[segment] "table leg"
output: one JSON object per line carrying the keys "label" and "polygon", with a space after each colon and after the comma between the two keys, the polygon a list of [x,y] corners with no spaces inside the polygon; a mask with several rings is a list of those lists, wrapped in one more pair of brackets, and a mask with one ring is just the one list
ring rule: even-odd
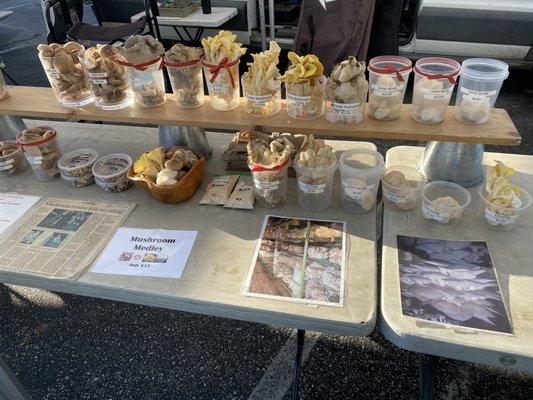
{"label": "table leg", "polygon": [[205,28],[201,27],[197,29],[197,32],[194,39],[194,45],[200,46],[201,44],[201,39]]}
{"label": "table leg", "polygon": [[186,34],[189,39],[191,43],[194,43],[194,39],[191,35],[187,29],[187,27],[183,26],[182,28]]}
{"label": "table leg", "polygon": [[294,400],[299,400],[299,378],[303,351],[305,336],[305,330],[297,329],[297,345],[296,354],[293,372],[292,388],[292,392],[291,399]]}
{"label": "table leg", "polygon": [[421,353],[419,356],[419,377],[420,393],[419,400],[431,400],[433,397],[434,377],[434,373],[438,362],[438,357],[431,355]]}
{"label": "table leg", "polygon": [[186,43],[186,41],[179,31],[179,30],[176,26],[172,26],[172,27],[177,35],[178,35],[180,42],[185,43]]}
{"label": "table leg", "polygon": [[29,395],[13,373],[9,368],[2,358],[0,358],[0,399],[11,400],[29,400],[30,396]]}

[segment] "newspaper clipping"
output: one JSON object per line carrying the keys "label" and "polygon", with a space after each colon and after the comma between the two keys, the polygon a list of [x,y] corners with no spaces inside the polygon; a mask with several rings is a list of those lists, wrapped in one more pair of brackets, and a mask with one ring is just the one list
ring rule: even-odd
{"label": "newspaper clipping", "polygon": [[2,238],[0,245],[0,268],[8,270],[44,275],[51,277],[76,279],[98,254],[109,240],[113,234],[135,207],[135,203],[123,202],[105,203],[51,198],[44,201],[27,215],[18,227]]}

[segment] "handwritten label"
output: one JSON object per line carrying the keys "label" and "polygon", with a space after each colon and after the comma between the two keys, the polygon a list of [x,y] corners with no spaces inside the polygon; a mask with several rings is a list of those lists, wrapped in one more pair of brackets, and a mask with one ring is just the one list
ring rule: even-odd
{"label": "handwritten label", "polygon": [[496,212],[488,208],[485,208],[485,217],[488,222],[492,224],[507,225],[511,224],[516,223],[517,219],[518,219],[519,213],[513,213],[512,215],[508,215]]}
{"label": "handwritten label", "polygon": [[13,168],[13,164],[15,160],[13,158],[11,159],[10,159],[0,162],[0,171],[4,171],[9,170]]}
{"label": "handwritten label", "polygon": [[462,86],[460,90],[462,93],[464,98],[474,101],[482,101],[495,95],[496,95],[497,91],[496,90],[488,91],[482,91],[470,89],[463,87]]}
{"label": "handwritten label", "polygon": [[426,88],[422,88],[421,91],[423,95],[423,98],[431,100],[443,100],[448,99],[451,95],[453,91],[453,87],[448,87],[450,88],[436,89]]}
{"label": "handwritten label", "polygon": [[326,184],[316,184],[318,185],[308,184],[301,181],[298,181],[298,185],[300,190],[305,193],[308,194],[320,194],[325,192]]}
{"label": "handwritten label", "polygon": [[104,72],[98,73],[91,72],[87,75],[91,78],[104,78],[108,77],[108,76],[107,72]]}
{"label": "handwritten label", "polygon": [[225,83],[209,83],[209,87],[212,92],[217,93],[223,93],[228,92],[230,91],[230,87],[229,84]]}
{"label": "handwritten label", "polygon": [[298,96],[288,93],[287,94],[287,98],[292,104],[293,105],[297,105],[302,106],[311,103],[311,96]]}
{"label": "handwritten label", "polygon": [[27,154],[26,153],[26,158],[29,164],[32,165],[40,165],[42,164],[43,156],[30,156]]}
{"label": "handwritten label", "polygon": [[272,94],[260,95],[247,94],[246,96],[248,100],[248,101],[252,102],[253,106],[256,107],[266,107],[268,102],[272,100]]}
{"label": "handwritten label", "polygon": [[375,185],[351,185],[343,182],[344,191],[346,196],[352,199],[358,199],[362,196],[371,191],[374,189]]}
{"label": "handwritten label", "polygon": [[358,113],[360,105],[357,101],[357,103],[339,103],[333,102],[333,107],[336,112],[341,116],[348,117],[354,115],[357,111]]}
{"label": "handwritten label", "polygon": [[384,86],[376,84],[372,84],[371,86],[373,90],[373,94],[374,94],[381,97],[389,97],[400,96],[402,93],[403,89],[403,85],[391,86]]}
{"label": "handwritten label", "polygon": [[390,201],[396,203],[405,203],[407,202],[407,198],[405,195],[401,195],[390,191],[383,187],[383,193],[384,197],[388,199]]}
{"label": "handwritten label", "polygon": [[435,210],[424,204],[423,205],[422,207],[423,213],[426,219],[431,219],[435,220],[439,222],[443,222],[448,216],[440,212]]}
{"label": "handwritten label", "polygon": [[263,190],[268,192],[269,191],[273,191],[278,189],[280,183],[279,179],[278,181],[263,181],[255,179],[254,180],[254,184],[257,189]]}

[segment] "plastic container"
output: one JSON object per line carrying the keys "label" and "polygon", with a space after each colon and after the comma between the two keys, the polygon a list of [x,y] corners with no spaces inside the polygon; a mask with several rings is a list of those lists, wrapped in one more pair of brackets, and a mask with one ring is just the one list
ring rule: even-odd
{"label": "plastic container", "polygon": [[[414,168],[405,166],[394,166],[386,168],[381,179],[383,199],[387,204],[404,211],[413,209],[418,204],[421,192],[426,180],[425,176],[421,172]],[[399,180],[388,174],[396,172],[395,171],[399,172],[402,174],[406,181]]]}
{"label": "plastic container", "polygon": [[4,177],[15,176],[23,172],[27,169],[27,165],[22,147],[16,141],[12,140],[8,140],[3,142],[9,145],[15,147],[15,149],[0,151],[0,177]]}
{"label": "plastic container", "polygon": [[98,153],[92,149],[80,149],[68,153],[61,157],[58,162],[58,166],[61,172],[61,178],[71,185],[77,187],[81,187],[88,186],[94,183],[94,176],[92,172],[92,167],[98,158]]}
{"label": "plastic container", "polygon": [[136,65],[123,61],[118,61],[127,68],[130,82],[132,86],[135,102],[143,107],[150,108],[157,107],[165,103],[165,87],[162,67],[163,63],[163,59],[159,57],[148,62]]}
{"label": "plastic container", "polygon": [[457,93],[455,105],[456,105],[455,116],[459,121],[467,123],[478,124],[484,123],[489,119],[490,113],[496,101],[503,82],[508,77],[509,73],[507,64],[499,60],[484,58],[473,58],[463,61],[460,74],[459,87]]}
{"label": "plastic container", "polygon": [[412,104],[413,104],[411,116],[415,120],[421,123],[432,124],[443,122],[460,70],[460,64],[456,61],[451,59],[439,57],[427,57],[417,61],[414,68],[414,83]]}
{"label": "plastic container", "polygon": [[8,97],[8,93],[7,86],[5,81],[1,69],[0,71],[0,101],[3,100]]}
{"label": "plastic container", "polygon": [[55,129],[48,127],[40,127],[53,132],[46,138],[31,142],[25,142],[21,140],[22,131],[16,135],[17,144],[18,142],[23,148],[26,159],[28,163],[31,167],[37,179],[44,182],[57,179],[60,175],[60,171],[58,167],[58,160],[62,157],[57,138],[57,132]]}
{"label": "plastic container", "polygon": [[[422,202],[422,210],[424,218],[432,222],[452,226],[457,224],[463,215],[465,208],[471,203],[471,196],[468,190],[457,184],[445,181],[434,181],[425,185],[421,192]],[[452,198],[460,204],[457,206],[449,206],[435,201],[443,198]]]}
{"label": "plastic container", "polygon": [[502,231],[509,231],[515,228],[519,220],[523,219],[522,215],[524,211],[530,207],[532,202],[532,199],[530,194],[521,187],[519,196],[522,203],[521,207],[515,208],[496,205],[488,201],[486,197],[487,193],[485,189],[485,185],[481,185],[479,191],[480,196],[482,200],[479,216],[480,220],[488,227],[493,230]]}
{"label": "plastic container", "polygon": [[178,63],[165,60],[165,64],[168,72],[176,104],[179,108],[188,109],[194,109],[200,107],[204,102],[204,94],[202,68],[200,60],[195,60]]}
{"label": "plastic container", "polygon": [[332,194],[334,183],[334,174],[337,167],[336,159],[331,165],[324,167],[314,167],[316,168],[303,167],[298,164],[299,153],[293,164],[295,170],[297,175],[298,197],[300,206],[305,210],[314,211],[321,211],[327,209],[331,202]]}
{"label": "plastic container", "polygon": [[55,68],[53,62],[53,57],[48,57],[38,56],[41,62],[57,101],[64,107],[74,108],[81,107],[93,102],[93,96],[88,86],[86,78],[78,58],[71,69],[63,72]]}
{"label": "plastic container", "polygon": [[254,193],[256,202],[261,206],[265,208],[275,208],[285,204],[287,197],[287,176],[289,163],[288,161],[283,165],[275,168],[269,169],[264,168],[258,165],[248,165],[252,173],[254,184]]}
{"label": "plastic container", "polygon": [[120,64],[116,60],[121,56],[119,55],[104,58],[96,67],[85,59],[86,52],[82,51],[79,56],[80,61],[86,74],[89,87],[93,95],[96,107],[103,110],[117,110],[125,108],[133,104],[133,92],[130,84],[126,67]]}
{"label": "plastic container", "polygon": [[270,80],[267,88],[261,93],[252,93],[250,86],[250,79],[243,76],[242,81],[243,93],[246,100],[245,107],[246,112],[251,115],[264,116],[274,115],[281,110],[281,82],[277,80],[273,79]]}
{"label": "plastic container", "polygon": [[133,163],[130,155],[117,153],[105,156],[99,159],[93,164],[92,169],[96,184],[106,191],[109,192],[121,192],[131,187],[132,183],[127,177],[127,174]]}
{"label": "plastic container", "polygon": [[324,116],[327,121],[334,123],[342,122],[343,123],[351,123],[355,124],[363,121],[365,112],[366,93],[361,93],[355,89],[345,94],[346,101],[342,102],[332,96],[326,91],[326,95],[325,112]]}
{"label": "plastic container", "polygon": [[409,59],[398,56],[380,56],[371,59],[368,66],[369,74],[369,115],[373,118],[380,120],[392,120],[397,119],[400,115],[401,109],[409,76],[412,69],[412,63]]}
{"label": "plastic container", "polygon": [[229,61],[223,64],[217,65],[213,65],[206,62],[203,58],[201,62],[203,67],[205,78],[207,83],[211,106],[216,110],[225,111],[233,110],[239,106],[240,102],[240,91],[239,68],[240,60]]}
{"label": "plastic container", "polygon": [[341,172],[342,190],[342,205],[347,211],[355,213],[364,213],[374,209],[376,202],[376,197],[379,186],[380,179],[383,172],[384,162],[383,157],[379,152],[370,150],[349,150],[343,152],[340,158],[339,167]]}
{"label": "plastic container", "polygon": [[295,119],[312,119],[317,118],[323,115],[325,108],[325,82],[326,80],[324,76],[316,77],[312,87],[309,82],[297,83],[285,83],[286,93],[286,111],[289,116]]}

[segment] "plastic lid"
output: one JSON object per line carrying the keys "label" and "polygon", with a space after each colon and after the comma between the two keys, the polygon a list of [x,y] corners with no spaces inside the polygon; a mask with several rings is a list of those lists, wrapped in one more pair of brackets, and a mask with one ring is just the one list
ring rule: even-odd
{"label": "plastic lid", "polygon": [[80,149],[68,153],[61,157],[58,162],[58,166],[60,169],[68,172],[92,166],[95,161],[98,157],[98,152],[92,149]]}
{"label": "plastic lid", "polygon": [[495,59],[483,58],[471,58],[463,61],[461,69],[461,75],[473,80],[486,81],[502,81],[508,77],[509,73],[509,66],[504,62]]}
{"label": "plastic lid", "polygon": [[361,176],[381,175],[384,165],[384,161],[383,157],[379,152],[370,150],[349,150],[343,152],[340,158],[340,168],[347,172]]}
{"label": "plastic lid", "polygon": [[404,57],[396,56],[390,56],[381,56],[375,57],[370,60],[368,68],[371,72],[381,74],[397,74],[406,75],[410,73],[412,69],[412,61]]}
{"label": "plastic lid", "polygon": [[103,157],[96,161],[93,166],[92,169],[94,176],[100,180],[107,180],[118,177],[118,176],[126,173],[130,168],[133,163],[132,159],[128,154],[115,153]]}
{"label": "plastic lid", "polygon": [[458,75],[460,71],[461,67],[460,63],[454,60],[448,58],[440,57],[427,57],[418,60],[415,64],[414,71],[418,74],[431,78],[436,79],[449,77],[454,77]]}

